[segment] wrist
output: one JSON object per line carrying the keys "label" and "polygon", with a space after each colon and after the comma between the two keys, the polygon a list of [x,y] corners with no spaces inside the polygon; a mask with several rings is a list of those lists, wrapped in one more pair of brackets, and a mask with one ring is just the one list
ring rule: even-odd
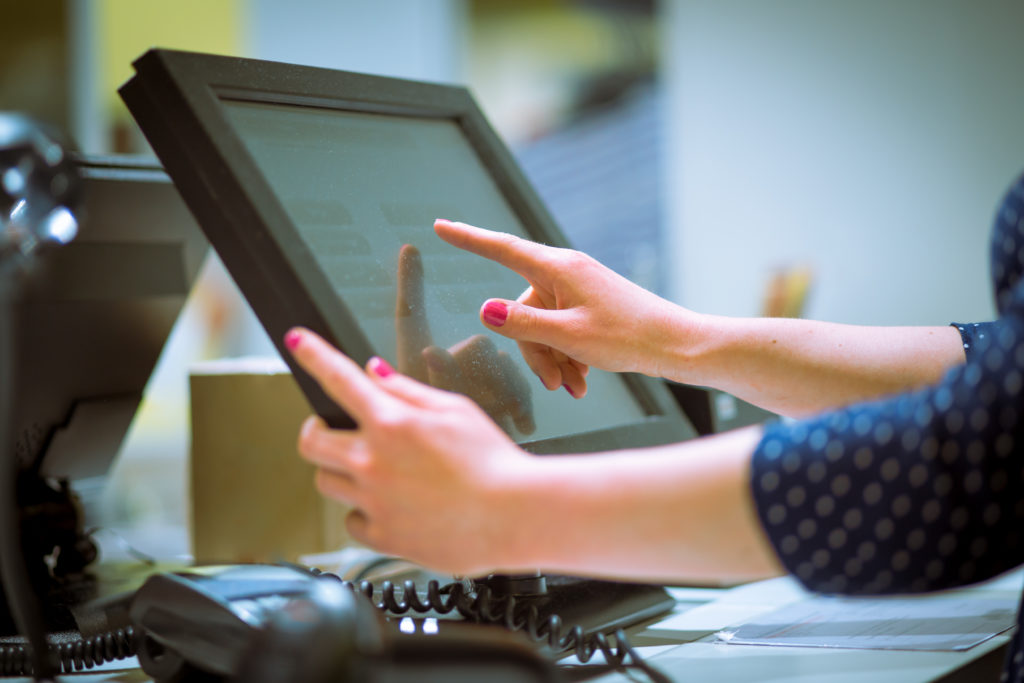
{"label": "wrist", "polygon": [[492,559],[493,566],[500,572],[516,573],[548,569],[561,564],[560,555],[567,547],[568,520],[578,518],[581,511],[575,508],[571,499],[574,486],[572,473],[565,466],[564,458],[557,456],[539,456],[526,454],[521,458],[508,464],[489,491],[489,500],[493,502],[488,511],[495,523],[492,527],[496,547]]}
{"label": "wrist", "polygon": [[708,385],[712,383],[713,373],[709,372],[709,361],[722,336],[719,330],[721,317],[697,313],[678,306],[674,307],[652,327],[651,345],[654,362],[651,368],[642,370],[645,374],[660,377],[687,384]]}

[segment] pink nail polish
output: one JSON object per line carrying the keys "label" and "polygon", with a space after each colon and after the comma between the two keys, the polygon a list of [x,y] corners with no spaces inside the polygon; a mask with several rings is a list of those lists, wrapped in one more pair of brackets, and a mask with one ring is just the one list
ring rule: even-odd
{"label": "pink nail polish", "polygon": [[491,300],[487,302],[484,306],[482,313],[483,320],[488,324],[496,327],[500,327],[506,322],[508,315],[508,308],[503,302]]}
{"label": "pink nail polish", "polygon": [[576,394],[568,384],[562,384],[563,388],[565,389],[567,393],[574,398],[576,398]]}
{"label": "pink nail polish", "polygon": [[391,365],[381,358],[374,356],[368,363],[369,369],[380,378],[385,378],[391,375],[395,372]]}
{"label": "pink nail polish", "polygon": [[289,350],[294,351],[299,345],[301,341],[301,333],[295,330],[291,330],[285,335],[284,342],[286,346]]}

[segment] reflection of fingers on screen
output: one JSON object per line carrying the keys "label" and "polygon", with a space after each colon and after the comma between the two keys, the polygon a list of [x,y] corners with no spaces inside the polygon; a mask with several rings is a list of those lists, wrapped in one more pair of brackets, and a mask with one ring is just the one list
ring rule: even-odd
{"label": "reflection of fingers on screen", "polygon": [[532,434],[536,429],[536,424],[531,413],[524,413],[516,416],[514,420],[516,427],[521,434],[526,435]]}
{"label": "reflection of fingers on screen", "polygon": [[519,432],[523,434],[531,434],[536,428],[532,413],[532,396],[530,388],[524,376],[508,353],[504,351],[500,351],[494,356],[495,360],[494,366],[495,378],[501,386],[500,400],[502,412],[511,416]]}
{"label": "reflection of fingers on screen", "polygon": [[496,348],[490,338],[484,335],[475,335],[467,340],[464,347],[467,361],[473,364],[473,369],[485,375],[491,374],[496,370],[491,367]]}
{"label": "reflection of fingers on screen", "polygon": [[497,364],[498,374],[507,391],[513,398],[517,407],[521,410],[529,410],[532,402],[532,396],[530,388],[523,375],[510,355],[503,351],[497,354]]}
{"label": "reflection of fingers on screen", "polygon": [[416,247],[404,243],[399,252],[397,279],[396,316],[402,317],[413,316],[425,317],[423,279],[424,281],[424,271],[420,254]]}
{"label": "reflection of fingers on screen", "polygon": [[429,384],[438,388],[450,391],[457,390],[456,384],[458,383],[459,371],[454,357],[446,350],[437,346],[427,346],[421,353],[428,370]]}

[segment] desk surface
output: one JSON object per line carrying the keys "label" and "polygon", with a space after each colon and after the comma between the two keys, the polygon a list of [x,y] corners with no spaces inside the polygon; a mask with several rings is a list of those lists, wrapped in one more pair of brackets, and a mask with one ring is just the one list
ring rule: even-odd
{"label": "desk surface", "polygon": [[[846,683],[910,683],[942,680],[952,682],[998,680],[1003,650],[1010,637],[1012,629],[963,652],[938,652],[737,645],[720,642],[715,634],[725,628],[738,625],[755,616],[808,597],[790,578],[780,578],[731,589],[671,589],[679,604],[672,615],[632,631],[629,639],[646,661],[675,681],[713,681],[717,683],[779,681]],[[75,683],[138,683],[150,680],[140,671],[122,663],[109,664],[106,670],[60,677]],[[1019,598],[1024,577],[1022,569],[994,581],[955,592],[962,596]],[[590,680],[605,682],[643,680],[643,674],[610,672]],[[30,679],[6,679],[26,682]]]}
{"label": "desk surface", "polygon": [[[795,681],[839,683],[907,683],[933,681],[997,682],[1002,666],[1004,649],[1012,634],[1011,629],[963,652],[877,650],[746,645],[728,644],[719,640],[716,633],[731,626],[736,626],[758,615],[809,597],[791,578],[779,578],[717,593],[674,590],[679,604],[674,614],[631,634],[631,641],[650,664],[674,680],[685,681],[714,681],[718,683],[778,681]],[[956,595],[973,598],[1005,597],[1015,605],[1020,599],[1024,570],[1018,570],[986,584],[955,591]],[[610,673],[594,680],[605,682],[638,680],[620,673]]]}

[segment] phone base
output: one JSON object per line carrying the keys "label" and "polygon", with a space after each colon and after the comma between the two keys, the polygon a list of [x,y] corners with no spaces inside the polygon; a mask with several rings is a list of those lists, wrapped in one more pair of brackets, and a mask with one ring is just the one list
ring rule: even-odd
{"label": "phone base", "polygon": [[516,602],[515,615],[521,621],[531,610],[537,610],[535,626],[550,624],[552,617],[557,616],[562,625],[560,636],[564,637],[572,627],[579,626],[585,635],[600,633],[606,634],[635,625],[671,611],[675,605],[675,601],[664,588],[656,585],[624,583],[564,576],[545,575],[546,590],[542,594],[532,593],[514,595]]}

